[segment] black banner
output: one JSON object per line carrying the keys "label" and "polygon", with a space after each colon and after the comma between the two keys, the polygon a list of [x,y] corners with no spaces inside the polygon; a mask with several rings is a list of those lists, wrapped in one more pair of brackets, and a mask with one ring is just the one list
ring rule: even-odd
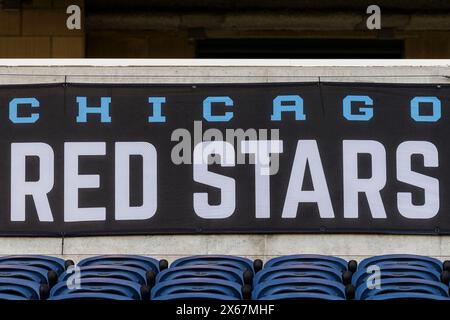
{"label": "black banner", "polygon": [[333,83],[272,83],[267,84],[113,85],[72,84],[0,86],[0,235],[84,235],[194,233],[288,233],[317,232],[450,234],[450,146],[450,85]]}

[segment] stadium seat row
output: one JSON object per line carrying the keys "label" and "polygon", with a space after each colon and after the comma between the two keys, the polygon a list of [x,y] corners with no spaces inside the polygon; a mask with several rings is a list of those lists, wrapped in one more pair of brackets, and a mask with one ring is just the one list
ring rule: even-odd
{"label": "stadium seat row", "polygon": [[353,260],[347,261],[339,257],[301,254],[274,258],[264,263],[258,259],[254,261],[243,257],[220,255],[208,255],[184,257],[174,261],[171,265],[165,260],[157,260],[150,257],[134,255],[108,255],[91,257],[80,261],[76,266],[73,261],[50,256],[34,255],[0,256],[0,300],[54,300],[85,299],[132,300],[212,299],[221,300],[239,300],[243,299],[262,300],[306,299],[344,300],[349,299],[366,300],[421,299],[449,300],[450,261],[442,262],[434,258],[415,255],[386,255],[367,258],[359,263]]}

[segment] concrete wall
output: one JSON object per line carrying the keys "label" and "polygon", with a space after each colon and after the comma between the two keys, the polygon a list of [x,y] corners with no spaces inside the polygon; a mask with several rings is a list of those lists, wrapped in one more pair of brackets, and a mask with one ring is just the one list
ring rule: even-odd
{"label": "concrete wall", "polygon": [[22,10],[4,10],[0,9],[0,57],[5,58],[80,58],[85,56],[85,45],[84,28],[81,30],[69,30],[66,26],[66,20],[68,16],[66,12],[67,5],[76,4],[83,8],[84,0],[35,0],[28,4],[24,2]]}
{"label": "concrete wall", "polygon": [[[450,58],[450,13],[437,11],[427,12],[422,14],[405,12],[396,13],[383,10],[382,31],[370,31],[365,29],[366,10],[338,11],[333,10],[317,11],[284,8],[283,10],[245,10],[241,12],[223,10],[215,11],[202,10],[189,12],[175,9],[167,11],[148,10],[143,12],[129,12],[125,9],[108,12],[98,11],[89,12],[88,3],[83,0],[34,0],[25,2],[21,10],[10,10],[0,9],[0,58],[79,58],[83,57],[98,58],[192,58],[196,56],[195,41],[199,39],[244,38],[256,38],[301,39],[305,38],[324,39],[390,39],[403,40],[405,44],[405,58]],[[83,25],[81,30],[67,30],[66,25],[66,7],[72,4],[78,4],[82,9]]]}
{"label": "concrete wall", "polygon": [[[216,82],[220,83],[239,82],[274,82],[297,81],[344,81],[407,83],[450,83],[450,60],[442,61],[343,61],[338,64],[333,61],[272,61],[270,66],[260,61],[242,61],[160,60],[80,61],[10,61],[0,60],[0,84],[25,83],[81,82],[90,83],[195,83]],[[274,256],[298,253],[312,253],[338,255],[345,258],[358,260],[371,255],[394,253],[410,253],[434,256],[441,259],[450,259],[450,236],[359,235],[348,234],[344,235],[318,234],[312,235],[290,234],[292,235],[188,235],[97,237],[53,238],[0,238],[0,255],[34,253],[55,255],[78,260],[91,255],[113,253],[136,254],[148,255],[171,260],[188,255],[214,253],[239,255],[266,260]]]}

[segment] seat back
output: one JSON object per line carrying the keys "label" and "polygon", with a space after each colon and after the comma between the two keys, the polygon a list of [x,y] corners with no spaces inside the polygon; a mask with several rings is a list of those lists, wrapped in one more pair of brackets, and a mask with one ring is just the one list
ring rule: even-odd
{"label": "seat back", "polygon": [[[147,285],[146,272],[140,268],[131,267],[119,265],[90,265],[88,266],[79,267],[79,276],[82,278],[106,278],[131,281],[138,283],[142,285]],[[67,281],[74,273],[65,271],[59,278],[59,281]]]}
{"label": "seat back", "polygon": [[68,293],[62,294],[55,296],[49,297],[48,301],[49,300],[134,300],[131,298],[126,296],[115,294],[106,293],[92,292],[79,292],[77,293]]}
{"label": "seat back", "polygon": [[302,264],[297,265],[293,264],[291,265],[289,264],[284,266],[264,268],[259,272],[255,276],[253,282],[254,286],[266,281],[289,278],[299,278],[303,277],[310,278],[316,278],[320,279],[333,281],[342,282],[342,273],[338,270],[323,266]]}
{"label": "seat back", "polygon": [[278,257],[274,258],[265,263],[265,268],[274,267],[284,266],[289,265],[304,264],[321,266],[333,268],[342,271],[347,270],[347,261],[341,258],[336,257],[332,256],[318,255],[298,254],[300,255],[290,255]]}
{"label": "seat back", "polygon": [[0,293],[0,300],[17,300],[24,301],[28,300],[28,299],[20,295],[17,295],[13,293],[9,294]]}
{"label": "seat back", "polygon": [[79,268],[80,267],[96,265],[117,265],[133,267],[140,268],[146,271],[152,270],[156,273],[160,272],[159,271],[159,261],[153,258],[149,257],[134,255],[103,255],[99,256],[96,256],[84,259],[78,263]]}
{"label": "seat back", "polygon": [[184,293],[166,294],[155,297],[153,300],[196,300],[200,299],[205,300],[239,300],[238,298],[231,296],[227,295],[210,293],[198,292],[186,292]]}
{"label": "seat back", "polygon": [[248,270],[254,271],[253,266],[253,262],[249,259],[241,257],[225,255],[199,255],[195,256],[184,257],[176,260],[171,264],[171,268],[174,267],[186,266],[199,265],[219,265],[227,267],[235,268],[239,269],[243,271]]}
{"label": "seat back", "polygon": [[205,278],[221,280],[230,281],[238,283],[242,285],[244,284],[243,273],[242,271],[235,268],[232,268],[219,265],[185,265],[187,266],[173,267],[169,268],[159,273],[156,278],[156,282],[189,278]]}
{"label": "seat back", "polygon": [[65,261],[62,259],[54,257],[42,255],[12,255],[10,256],[6,256],[0,257],[0,265],[14,265],[31,266],[40,268],[44,269],[48,271],[52,270],[56,272],[58,275],[65,271]]}
{"label": "seat back", "polygon": [[82,278],[80,281],[79,286],[69,287],[68,282],[59,282],[51,289],[50,293],[50,297],[58,296],[63,294],[86,293],[105,293],[109,294],[122,295],[137,300],[142,300],[141,291],[141,286],[138,284],[130,281],[114,279],[98,278]]}
{"label": "seat back", "polygon": [[297,292],[304,293],[317,293],[321,294],[334,295],[346,299],[345,287],[344,285],[335,281],[324,280],[315,278],[290,278],[286,279],[271,280],[261,283],[254,287],[251,299],[258,300],[270,295],[288,293],[293,293]]}
{"label": "seat back", "polygon": [[260,299],[263,300],[346,300],[343,298],[338,296],[325,294],[316,293],[296,292],[292,292],[290,293],[286,293],[267,295]]}
{"label": "seat back", "polygon": [[428,268],[432,268],[438,272],[442,272],[442,262],[437,259],[430,257],[417,255],[403,254],[391,254],[389,255],[381,255],[367,258],[361,261],[358,266],[358,270],[361,269],[365,269],[371,265],[380,265],[382,262],[384,266],[385,265],[396,264],[394,265],[416,266],[420,266]]}
{"label": "seat back", "polygon": [[[420,266],[397,264],[389,264],[387,265],[381,265],[380,270],[380,280],[388,279],[411,278],[427,280],[440,282],[440,273],[433,269],[425,268]],[[369,272],[365,269],[360,269],[353,275],[352,282],[352,286],[357,287],[367,281],[369,277],[373,277],[374,273]]]}
{"label": "seat back", "polygon": [[406,278],[402,278],[400,279],[387,279],[382,281],[379,287],[372,288],[366,283],[362,283],[356,290],[355,299],[360,300],[365,300],[369,297],[382,294],[393,293],[422,293],[438,295],[445,297],[449,297],[448,291],[448,287],[441,283],[434,281],[424,280],[420,279]]}
{"label": "seat back", "polygon": [[0,265],[0,278],[4,278],[6,277],[10,278],[14,278],[37,282],[38,283],[49,283],[48,276],[48,271],[44,269],[27,265],[9,265],[3,264],[5,265]]}
{"label": "seat back", "polygon": [[12,295],[21,297],[27,300],[38,300],[41,298],[40,293],[40,284],[32,281],[14,278],[0,278],[0,294]]}
{"label": "seat back", "polygon": [[431,294],[423,293],[408,292],[408,293],[401,292],[397,292],[395,293],[381,294],[373,296],[368,297],[366,300],[401,300],[405,299],[410,300],[450,300],[450,298],[448,297],[444,297],[440,295]]}
{"label": "seat back", "polygon": [[241,285],[233,282],[213,279],[201,278],[187,278],[189,279],[170,280],[157,283],[151,290],[151,299],[161,296],[166,295],[186,293],[203,293],[219,294],[237,298],[238,299],[242,299]]}

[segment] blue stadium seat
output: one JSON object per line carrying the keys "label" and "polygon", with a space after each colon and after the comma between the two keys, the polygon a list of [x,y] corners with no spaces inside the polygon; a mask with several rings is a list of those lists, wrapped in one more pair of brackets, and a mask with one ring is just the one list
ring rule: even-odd
{"label": "blue stadium seat", "polygon": [[156,283],[164,281],[181,279],[190,278],[205,278],[222,280],[235,282],[244,285],[244,280],[242,271],[235,268],[232,268],[219,265],[186,265],[188,266],[175,267],[171,267],[159,273],[156,278]]}
{"label": "blue stadium seat", "polygon": [[[109,255],[97,256],[84,259],[78,264],[81,279],[81,288],[69,289],[68,281],[73,279],[74,272],[65,270],[71,263],[59,258],[42,255],[17,255],[0,257],[0,300],[42,300],[50,296],[48,300],[147,300],[211,299],[218,300],[238,300],[250,297],[254,300],[343,300],[355,296],[355,300],[386,300],[409,299],[449,300],[449,286],[443,283],[450,277],[450,271],[443,271],[443,263],[437,259],[425,256],[402,254],[376,256],[368,258],[350,268],[350,263],[341,258],[332,256],[299,254],[278,257],[269,260],[259,272],[255,273],[263,264],[256,268],[256,262],[246,258],[226,255],[203,255],[184,257],[173,262],[170,268],[162,267],[161,261],[149,257],[134,255]],[[381,288],[371,288],[367,280],[377,274],[371,272],[367,272],[367,268],[374,265],[380,268],[381,276]],[[351,286],[344,286],[351,282]]]}
{"label": "blue stadium seat", "polygon": [[358,266],[358,270],[361,269],[365,269],[371,265],[378,265],[382,264],[383,266],[390,265],[418,266],[435,269],[437,272],[441,272],[443,266],[442,262],[437,259],[425,256],[414,255],[406,254],[391,254],[389,255],[383,255],[367,258],[361,261]]}
{"label": "blue stadium seat", "polygon": [[62,259],[54,257],[42,255],[13,255],[11,256],[6,256],[0,257],[0,265],[17,265],[30,266],[42,268],[48,271],[52,270],[56,272],[59,276],[66,268],[66,261]]}
{"label": "blue stadium seat", "polygon": [[171,264],[171,268],[176,267],[184,266],[201,265],[219,265],[227,267],[237,268],[243,271],[248,270],[254,272],[253,266],[253,262],[249,259],[241,257],[224,255],[198,255],[194,256],[184,257],[176,260]]}
{"label": "blue stadium seat", "polygon": [[[79,267],[79,274],[81,278],[103,278],[118,279],[130,281],[138,283],[142,285],[148,285],[147,272],[140,268],[131,267],[120,265],[91,265],[87,266]],[[74,275],[74,272],[67,272],[67,271],[59,276],[59,281],[67,281],[70,277]]]}
{"label": "blue stadium seat", "polygon": [[332,281],[342,282],[342,272],[338,270],[318,265],[314,265],[302,264],[298,265],[292,264],[293,265],[288,264],[277,267],[269,267],[263,268],[260,272],[256,274],[252,284],[255,286],[260,283],[273,280],[288,278],[301,278],[299,277],[315,278]]}
{"label": "blue stadium seat", "polygon": [[37,282],[38,283],[42,283],[49,284],[48,271],[42,268],[25,265],[0,265],[0,278],[15,278],[20,279]]}
{"label": "blue stadium seat", "polygon": [[324,280],[315,278],[289,278],[285,279],[281,279],[268,281],[261,283],[254,287],[252,295],[252,300],[257,300],[264,299],[264,297],[276,294],[291,293],[299,292],[300,293],[316,293],[328,295],[333,295],[345,299],[346,297],[345,286],[342,284],[335,281]]}
{"label": "blue stadium seat", "polygon": [[[440,273],[434,269],[430,268],[425,268],[420,266],[397,264],[380,264],[380,276],[381,280],[388,279],[411,278],[435,281],[440,282]],[[352,284],[355,288],[367,281],[368,278],[374,276],[374,273],[368,272],[367,273],[367,269],[359,269],[353,276],[352,280]]]}
{"label": "blue stadium seat", "polygon": [[290,265],[297,265],[301,264],[314,265],[333,268],[337,270],[344,271],[348,269],[348,265],[347,261],[341,258],[332,256],[318,255],[298,254],[300,255],[291,255],[283,256],[271,259],[265,264],[264,268],[275,267]]}
{"label": "blue stadium seat", "polygon": [[409,293],[397,292],[395,293],[389,293],[372,296],[366,299],[367,300],[400,300],[405,299],[412,300],[410,299],[417,300],[450,300],[450,298],[449,297],[445,297],[438,295],[423,293]]}
{"label": "blue stadium seat", "polygon": [[106,293],[90,292],[81,292],[79,293],[69,293],[63,294],[56,296],[51,297],[47,300],[135,300],[131,298],[126,296],[115,294]]}
{"label": "blue stadium seat", "polygon": [[27,300],[39,300],[47,298],[48,292],[48,285],[42,284],[37,282],[14,278],[0,278],[0,294],[12,295],[17,296],[23,298]]}
{"label": "blue stadium seat", "polygon": [[151,299],[168,295],[187,293],[200,293],[205,294],[205,293],[225,295],[229,297],[233,297],[239,299],[243,298],[241,290],[242,290],[242,286],[235,282],[203,278],[187,278],[189,279],[170,280],[157,283],[151,290]]}
{"label": "blue stadium seat", "polygon": [[237,298],[232,296],[220,294],[207,293],[197,292],[186,292],[188,293],[183,293],[167,294],[163,295],[153,298],[153,300],[196,300],[200,299],[205,300],[241,300]]}
{"label": "blue stadium seat", "polygon": [[406,294],[413,293],[423,293],[443,296],[444,297],[448,297],[448,287],[442,283],[434,281],[425,280],[408,278],[401,278],[399,279],[386,279],[381,282],[380,288],[369,288],[367,283],[363,282],[361,285],[356,288],[355,299],[358,300],[365,300],[372,296],[380,295],[388,293],[402,293]]}
{"label": "blue stadium seat", "polygon": [[96,256],[84,259],[77,264],[80,267],[96,265],[116,265],[127,266],[131,267],[140,268],[146,271],[152,270],[156,273],[158,273],[160,269],[160,262],[153,258],[144,256],[132,255],[102,255],[100,256]]}
{"label": "blue stadium seat", "polygon": [[107,293],[125,296],[136,300],[140,300],[147,297],[143,297],[142,291],[143,287],[137,283],[129,281],[123,280],[100,278],[84,278],[80,279],[80,284],[79,288],[69,288],[68,283],[64,281],[63,282],[59,282],[51,289],[50,293],[50,297],[53,297],[65,294],[86,293]]}
{"label": "blue stadium seat", "polygon": [[343,298],[338,296],[325,294],[316,293],[296,292],[292,292],[288,293],[283,293],[277,294],[267,295],[261,298],[260,300],[346,300]]}
{"label": "blue stadium seat", "polygon": [[30,300],[22,296],[13,294],[4,294],[0,293],[0,300],[19,300],[23,301]]}

